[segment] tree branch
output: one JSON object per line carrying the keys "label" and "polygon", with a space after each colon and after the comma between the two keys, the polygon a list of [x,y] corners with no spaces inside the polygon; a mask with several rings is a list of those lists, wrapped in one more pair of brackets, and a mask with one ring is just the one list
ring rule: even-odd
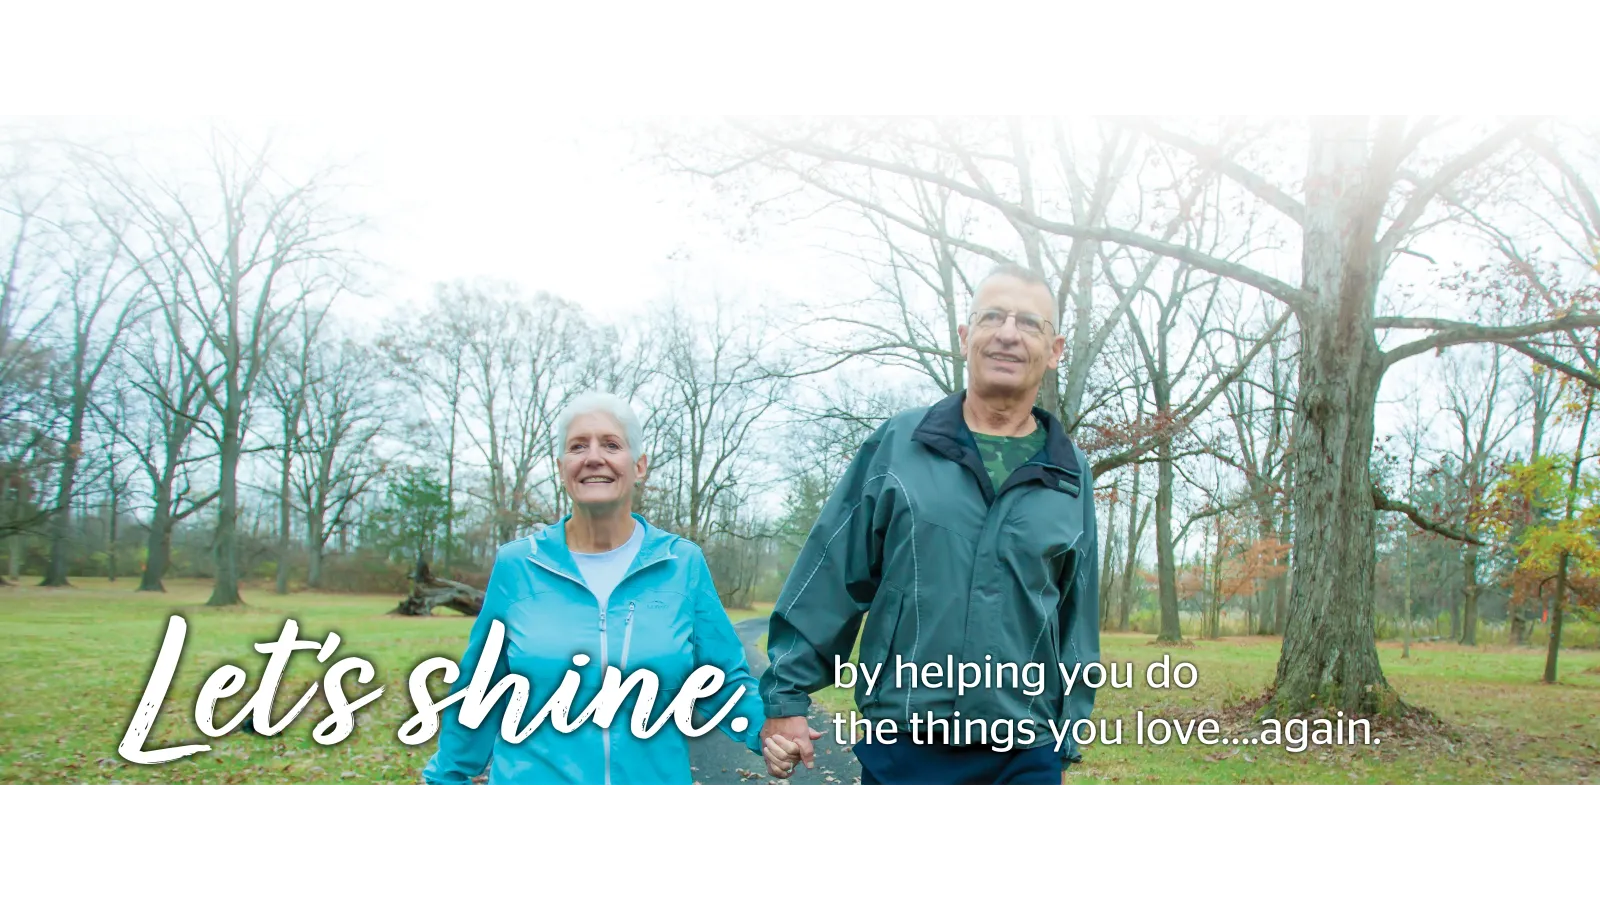
{"label": "tree branch", "polygon": [[1459,542],[1480,546],[1484,546],[1484,542],[1441,523],[1435,522],[1425,517],[1413,506],[1388,498],[1375,483],[1371,488],[1372,499],[1375,510],[1403,513],[1419,528]]}
{"label": "tree branch", "polygon": [[1311,299],[1308,292],[1243,265],[1218,259],[1208,254],[1124,229],[1088,226],[1046,219],[1005,199],[953,178],[913,166],[837,149],[812,142],[787,139],[764,133],[748,123],[735,122],[735,126],[759,140],[786,150],[821,160],[857,166],[930,183],[989,206],[1016,220],[1043,231],[1068,237],[1111,242],[1139,248],[1178,260],[1253,287],[1277,298],[1295,310],[1303,309]]}
{"label": "tree branch", "polygon": [[1472,148],[1444,164],[1429,178],[1418,186],[1379,241],[1379,259],[1387,259],[1421,217],[1435,197],[1463,174],[1485,161],[1532,127],[1535,120],[1528,118],[1520,118],[1504,126]]}
{"label": "tree branch", "polygon": [[[1373,320],[1374,328],[1417,329],[1436,330],[1433,336],[1398,346],[1384,354],[1383,364],[1386,369],[1401,360],[1432,350],[1465,343],[1501,343],[1510,346],[1521,339],[1559,331],[1567,331],[1582,328],[1600,328],[1600,314],[1566,314],[1553,319],[1517,326],[1486,326],[1452,320],[1431,318],[1380,317]],[[1585,381],[1595,383],[1590,375]]]}
{"label": "tree branch", "polygon": [[1187,136],[1169,130],[1149,119],[1140,117],[1127,120],[1132,127],[1159,141],[1166,143],[1191,155],[1203,166],[1229,178],[1298,224],[1303,222],[1304,204],[1269,182],[1263,177],[1239,164],[1216,147],[1207,146]]}

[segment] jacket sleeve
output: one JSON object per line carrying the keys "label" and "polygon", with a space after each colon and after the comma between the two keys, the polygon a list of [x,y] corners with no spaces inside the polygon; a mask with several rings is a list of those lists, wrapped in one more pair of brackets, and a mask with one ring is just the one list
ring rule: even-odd
{"label": "jacket sleeve", "polygon": [[771,663],[761,680],[761,695],[768,718],[804,715],[810,707],[809,693],[833,683],[835,658],[849,658],[863,617],[876,592],[882,559],[882,530],[876,523],[880,512],[878,500],[885,479],[875,476],[876,463],[888,424],[884,424],[864,443],[825,504],[784,584],[770,620],[767,651]]}
{"label": "jacket sleeve", "polygon": [[[441,713],[437,751],[423,769],[422,777],[426,784],[471,784],[471,779],[482,773],[489,764],[496,735],[499,731],[510,696],[508,691],[476,729],[469,729],[459,722],[460,703],[454,704]],[[458,678],[451,688],[452,693],[467,687],[480,660],[492,622],[503,615],[507,606],[504,571],[507,562],[503,557],[497,559],[485,590],[484,604],[472,627],[465,652],[460,661]],[[490,683],[496,685],[509,671],[503,646]]]}
{"label": "jacket sleeve", "polygon": [[[1078,451],[1086,482],[1080,494],[1083,527],[1074,557],[1074,574],[1071,582],[1064,586],[1060,638],[1061,658],[1085,665],[1100,661],[1100,638],[1099,541],[1091,469],[1086,458]],[[1095,691],[1080,680],[1063,702],[1063,726],[1068,728],[1076,720],[1088,718],[1093,710]],[[1082,762],[1082,756],[1069,732],[1060,752],[1063,764]]]}
{"label": "jacket sleeve", "polygon": [[[744,691],[730,713],[719,722],[718,729],[754,752],[761,753],[760,734],[765,718],[758,692],[758,683],[750,671],[742,643],[734,629],[715,589],[714,582],[702,551],[692,553],[690,582],[694,605],[693,636],[695,666],[710,665],[725,673],[723,686],[715,695],[697,702],[696,711],[708,718],[720,711],[736,690],[742,687]],[[731,722],[740,716],[746,720],[744,729],[736,731]]]}

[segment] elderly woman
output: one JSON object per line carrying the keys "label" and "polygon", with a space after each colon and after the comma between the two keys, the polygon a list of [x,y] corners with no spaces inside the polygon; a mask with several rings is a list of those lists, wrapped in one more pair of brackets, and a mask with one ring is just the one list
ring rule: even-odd
{"label": "elderly woman", "polygon": [[[574,511],[556,525],[501,547],[453,691],[468,685],[495,620],[505,624],[505,642],[491,685],[509,673],[524,675],[533,686],[518,731],[541,709],[571,669],[582,678],[569,714],[575,720],[597,694],[606,667],[617,667],[625,678],[641,668],[653,672],[661,686],[648,720],[653,725],[695,669],[708,664],[726,673],[721,691],[697,703],[695,710],[708,718],[722,710],[739,687],[745,691],[717,727],[758,754],[764,714],[743,650],[717,595],[702,550],[692,542],[655,527],[631,511],[634,488],[648,473],[639,422],[627,402],[613,395],[592,393],[574,399],[558,420],[561,479]],[[606,728],[591,719],[565,734],[545,720],[518,744],[504,739],[500,729],[509,691],[475,730],[459,722],[460,703],[444,712],[437,751],[422,773],[427,784],[467,783],[489,766],[489,783],[656,784],[692,782],[686,735],[670,720],[647,738],[636,736],[631,727],[638,692],[634,690]]]}

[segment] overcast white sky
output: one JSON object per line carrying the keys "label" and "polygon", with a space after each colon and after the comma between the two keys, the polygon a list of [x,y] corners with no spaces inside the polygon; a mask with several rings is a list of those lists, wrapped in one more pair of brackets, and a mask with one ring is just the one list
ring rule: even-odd
{"label": "overcast white sky", "polygon": [[[379,303],[349,308],[373,316],[397,300],[422,299],[436,280],[489,274],[562,294],[609,318],[635,315],[672,284],[785,297],[813,296],[849,277],[841,259],[818,249],[816,236],[785,231],[786,246],[736,244],[696,206],[696,192],[629,166],[629,147],[615,126],[641,115],[747,112],[1185,112],[1251,109],[1260,112],[1396,111],[1396,98],[1412,109],[1565,111],[1589,98],[1586,16],[1563,2],[1557,30],[1543,0],[1524,0],[1515,16],[1473,17],[1446,3],[1348,0],[1336,14],[1260,1],[1140,6],[1139,10],[996,1],[980,12],[966,4],[815,2],[804,15],[728,2],[612,10],[467,3],[452,8],[282,0],[271,5],[152,0],[137,6],[64,0],[7,11],[9,46],[0,59],[0,112],[185,116],[206,113],[278,117],[313,153],[364,159],[358,172],[371,187],[352,203],[375,220],[371,254],[392,269]],[[1384,65],[1371,67],[1356,47],[1384,45]],[[1019,37],[992,48],[985,36]]]}
{"label": "overcast white sky", "polygon": [[[628,115],[744,112],[1149,113],[1238,112],[1567,112],[1591,107],[1594,12],[1579,4],[1524,0],[1512,14],[1474,16],[1453,3],[1352,0],[1333,7],[1262,2],[1120,6],[1051,4],[813,3],[803,12],[730,3],[625,10],[465,4],[453,8],[283,0],[273,5],[151,1],[134,6],[64,1],[7,10],[8,47],[0,57],[0,113],[188,116],[206,113],[273,115],[313,153],[361,159],[354,174],[368,185],[350,201],[374,221],[368,252],[390,270],[373,300],[346,303],[343,311],[371,321],[399,302],[425,299],[434,281],[488,274],[561,294],[610,319],[633,317],[675,285],[780,299],[811,296],[857,282],[844,262],[799,229],[757,246],[737,244],[704,215],[696,191],[629,166],[629,146],[612,128]],[[1417,358],[1390,379],[1426,385],[1428,360]]]}
{"label": "overcast white sky", "polygon": [[[645,119],[634,117],[553,117],[507,111],[502,117],[472,114],[413,116],[225,117],[226,126],[250,143],[271,137],[274,158],[292,180],[329,164],[341,165],[341,210],[367,219],[357,244],[370,263],[367,296],[341,296],[335,307],[340,316],[375,323],[398,305],[428,299],[436,282],[484,277],[515,282],[530,290],[545,290],[576,302],[598,318],[613,322],[637,316],[675,291],[689,300],[714,291],[761,304],[837,293],[845,282],[858,283],[844,259],[821,246],[829,234],[804,227],[771,228],[757,238],[737,240],[717,213],[719,204],[705,187],[663,173],[638,142]],[[134,137],[152,169],[151,147],[175,149],[174,166],[201,166],[207,120],[199,117],[104,117],[20,120],[80,139]]]}
{"label": "overcast white sky", "polygon": [[738,242],[713,215],[715,204],[705,190],[660,173],[635,147],[636,119],[507,117],[377,118],[254,121],[253,128],[272,126],[306,160],[318,154],[354,162],[349,207],[372,217],[367,252],[381,267],[378,297],[343,304],[344,314],[378,318],[395,302],[425,299],[435,281],[479,277],[499,278],[558,294],[611,321],[637,316],[672,292],[721,292],[766,301],[815,295],[849,274],[838,256],[818,247],[818,234],[803,229],[783,230],[757,241]]}

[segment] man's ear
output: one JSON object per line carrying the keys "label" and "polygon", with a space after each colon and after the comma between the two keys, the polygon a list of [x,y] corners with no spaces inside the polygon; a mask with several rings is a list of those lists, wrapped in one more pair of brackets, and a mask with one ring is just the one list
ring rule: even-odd
{"label": "man's ear", "polygon": [[958,334],[960,353],[962,357],[968,356],[968,327],[966,324],[958,325]]}
{"label": "man's ear", "polygon": [[1058,366],[1064,353],[1065,345],[1065,339],[1064,335],[1057,334],[1052,341],[1052,351],[1049,363],[1049,368],[1054,368]]}

